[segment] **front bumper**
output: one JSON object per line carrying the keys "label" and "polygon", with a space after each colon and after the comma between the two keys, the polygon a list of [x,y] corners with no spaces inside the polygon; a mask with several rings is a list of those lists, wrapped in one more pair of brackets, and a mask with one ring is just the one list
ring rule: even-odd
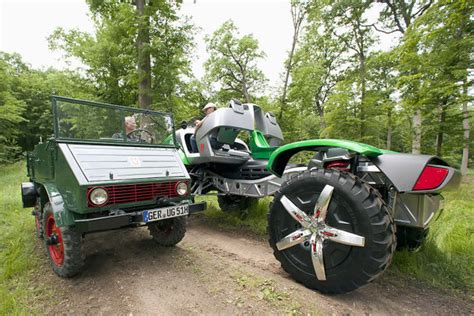
{"label": "front bumper", "polygon": [[[78,232],[83,233],[87,233],[104,231],[118,229],[123,227],[132,226],[141,226],[144,224],[143,215],[143,211],[137,211],[115,215],[110,215],[101,217],[86,219],[79,219],[75,220],[75,226]],[[207,202],[200,202],[193,204],[189,204],[189,215],[206,210]]]}

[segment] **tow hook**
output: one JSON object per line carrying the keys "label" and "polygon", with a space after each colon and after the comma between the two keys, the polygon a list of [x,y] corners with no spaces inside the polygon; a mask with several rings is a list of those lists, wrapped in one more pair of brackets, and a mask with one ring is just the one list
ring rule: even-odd
{"label": "tow hook", "polygon": [[46,244],[49,245],[55,245],[59,243],[58,239],[56,235],[54,235],[50,236],[50,237],[46,239]]}

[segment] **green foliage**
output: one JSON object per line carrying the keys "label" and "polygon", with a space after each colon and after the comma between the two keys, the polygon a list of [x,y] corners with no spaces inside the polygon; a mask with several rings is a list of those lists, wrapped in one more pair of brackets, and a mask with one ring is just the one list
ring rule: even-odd
{"label": "green foliage", "polygon": [[32,69],[28,64],[24,63],[19,55],[15,54],[0,53],[0,77],[5,78],[0,84],[0,105],[0,126],[4,132],[0,138],[0,163],[17,159],[23,151],[31,150],[41,137],[45,139],[52,135],[52,120],[50,96],[55,93],[83,99],[95,99],[92,85],[77,74],[70,71],[60,71],[49,69],[43,71]]}
{"label": "green foliage", "polygon": [[[399,86],[401,90],[405,107],[409,110],[418,109],[422,111],[424,119],[423,135],[425,140],[422,144],[423,151],[440,155],[447,153],[456,160],[460,161],[460,149],[457,155],[452,156],[452,152],[459,148],[462,141],[461,108],[463,103],[469,101],[467,90],[462,87],[473,85],[468,76],[468,69],[473,67],[469,57],[473,43],[472,32],[472,21],[470,17],[472,6],[468,1],[440,1],[431,7],[408,28],[400,48],[400,62],[399,67],[401,75],[399,79]],[[446,137],[446,141],[440,143],[439,139],[440,135]],[[437,146],[433,147],[433,139],[436,139]]]}
{"label": "green foliage", "polygon": [[325,107],[326,103],[334,88],[340,76],[339,70],[343,61],[342,54],[345,49],[345,45],[340,41],[335,40],[332,36],[333,29],[329,28],[320,33],[321,23],[316,20],[307,27],[305,36],[300,47],[295,56],[295,62],[292,75],[293,80],[290,86],[289,98],[292,103],[293,107],[297,107],[302,115],[317,115],[319,119],[321,133],[326,128]]}
{"label": "green foliage", "polygon": [[17,143],[20,124],[25,121],[22,115],[25,109],[25,103],[20,99],[18,99],[13,90],[15,87],[17,75],[22,69],[13,67],[16,65],[11,61],[18,59],[19,55],[8,55],[1,53],[0,58],[0,81],[0,128],[2,132],[0,135],[0,164],[17,158],[20,149]]}
{"label": "green foliage", "polygon": [[[89,34],[75,29],[68,31],[61,28],[56,29],[49,38],[51,49],[63,51],[68,60],[78,60],[88,67],[85,71],[89,80],[96,86],[98,99],[109,103],[132,106],[137,104],[139,75],[136,70],[138,59],[136,44],[140,20],[133,5],[128,2],[110,1],[92,1],[88,1],[95,26],[95,34]],[[150,53],[152,62],[151,66],[153,109],[172,111],[174,105],[179,104],[181,100],[186,94],[187,84],[184,78],[190,78],[190,52],[193,47],[192,39],[194,34],[192,25],[186,18],[180,18],[177,13],[180,3],[155,1],[147,4],[144,17],[147,21],[149,40],[149,44],[145,45],[144,50]]]}
{"label": "green foliage", "polygon": [[239,37],[238,29],[230,19],[211,35],[206,37],[207,47],[209,58],[205,63],[206,75],[208,81],[212,83],[217,83],[219,86],[215,92],[217,101],[226,102],[233,98],[242,99],[247,102],[251,102],[255,96],[261,89],[265,82],[265,78],[261,70],[258,70],[257,61],[266,55],[258,48],[258,41],[251,35],[246,35]]}
{"label": "green foliage", "polygon": [[[299,139],[312,137],[343,138],[364,142],[383,148],[404,152],[410,152],[414,143],[414,131],[413,118],[416,111],[421,111],[421,153],[440,155],[454,165],[458,165],[461,159],[463,141],[462,104],[468,104],[468,111],[472,112],[472,97],[467,94],[472,85],[472,76],[468,76],[468,70],[472,68],[472,61],[469,55],[472,49],[472,20],[469,15],[473,8],[469,1],[443,1],[405,0],[396,2],[382,1],[379,19],[371,24],[366,19],[368,10],[375,9],[371,3],[339,0],[312,2],[303,35],[295,55],[295,63],[291,73],[288,103],[281,124],[288,142],[295,140],[294,134],[298,134]],[[376,51],[375,31],[387,33],[398,33],[402,35],[398,46],[387,52]]]}
{"label": "green foliage", "polygon": [[[50,49],[63,51],[65,59],[69,62],[79,61],[84,67],[72,71],[51,69],[41,70],[33,69],[21,59],[20,55],[0,53],[0,126],[2,130],[0,137],[0,163],[18,159],[23,151],[32,150],[41,138],[45,139],[51,136],[53,130],[50,98],[52,94],[88,100],[94,100],[123,105],[136,105],[139,77],[136,70],[137,60],[136,40],[139,21],[134,7],[130,2],[89,0],[88,2],[95,27],[94,34],[85,33],[75,29],[68,31],[58,27],[49,38]],[[157,1],[147,3],[145,15],[148,20],[150,42],[144,49],[150,53],[152,61],[151,73],[152,79],[153,108],[164,111],[176,113],[179,120],[190,114],[199,114],[200,107],[208,100],[202,95],[203,85],[192,78],[189,65],[194,33],[191,23],[178,15],[179,3]]]}

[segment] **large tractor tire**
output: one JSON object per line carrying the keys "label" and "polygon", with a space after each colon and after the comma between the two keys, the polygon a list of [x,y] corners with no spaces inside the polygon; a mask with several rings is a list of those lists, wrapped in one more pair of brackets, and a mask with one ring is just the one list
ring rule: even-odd
{"label": "large tractor tire", "polygon": [[84,263],[84,258],[82,252],[82,236],[72,227],[58,227],[56,223],[50,202],[45,204],[43,214],[43,232],[45,245],[50,264],[54,272],[61,277],[67,278],[76,275],[82,270]]}
{"label": "large tractor tire", "polygon": [[220,209],[224,212],[229,212],[242,213],[249,209],[253,204],[258,203],[258,198],[248,197],[233,195],[218,195],[218,201]]}
{"label": "large tractor tire", "polygon": [[269,213],[269,242],[274,251],[275,256],[285,270],[297,281],[312,289],[331,294],[350,292],[376,279],[389,266],[396,246],[395,225],[387,207],[377,191],[351,174],[334,170],[314,169],[305,172],[285,182],[276,194]]}
{"label": "large tractor tire", "polygon": [[397,226],[397,231],[396,235],[397,239],[397,250],[407,249],[410,251],[414,251],[421,247],[425,241],[429,232],[429,228],[421,228],[413,227]]}
{"label": "large tractor tire", "polygon": [[156,243],[162,246],[169,247],[173,246],[180,242],[184,238],[186,231],[186,218],[182,216],[154,222],[148,224],[148,228],[150,233],[152,237]]}

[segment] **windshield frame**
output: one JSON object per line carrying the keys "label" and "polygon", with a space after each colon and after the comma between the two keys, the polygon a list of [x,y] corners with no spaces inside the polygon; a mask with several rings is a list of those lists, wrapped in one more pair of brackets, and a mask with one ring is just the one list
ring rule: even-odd
{"label": "windshield frame", "polygon": [[[74,143],[80,143],[103,144],[111,145],[130,146],[134,147],[138,146],[143,147],[166,147],[177,148],[176,135],[175,131],[174,118],[172,113],[170,113],[124,106],[98,102],[71,98],[53,95],[51,96],[53,119],[54,139],[58,141],[62,141]],[[125,112],[132,112],[164,116],[169,116],[171,123],[171,136],[172,144],[169,143],[157,144],[127,142],[125,136],[123,142],[97,139],[84,139],[63,137],[59,135],[59,128],[58,101],[63,102],[94,107],[118,110],[120,111],[122,118],[122,131],[125,131]]]}

